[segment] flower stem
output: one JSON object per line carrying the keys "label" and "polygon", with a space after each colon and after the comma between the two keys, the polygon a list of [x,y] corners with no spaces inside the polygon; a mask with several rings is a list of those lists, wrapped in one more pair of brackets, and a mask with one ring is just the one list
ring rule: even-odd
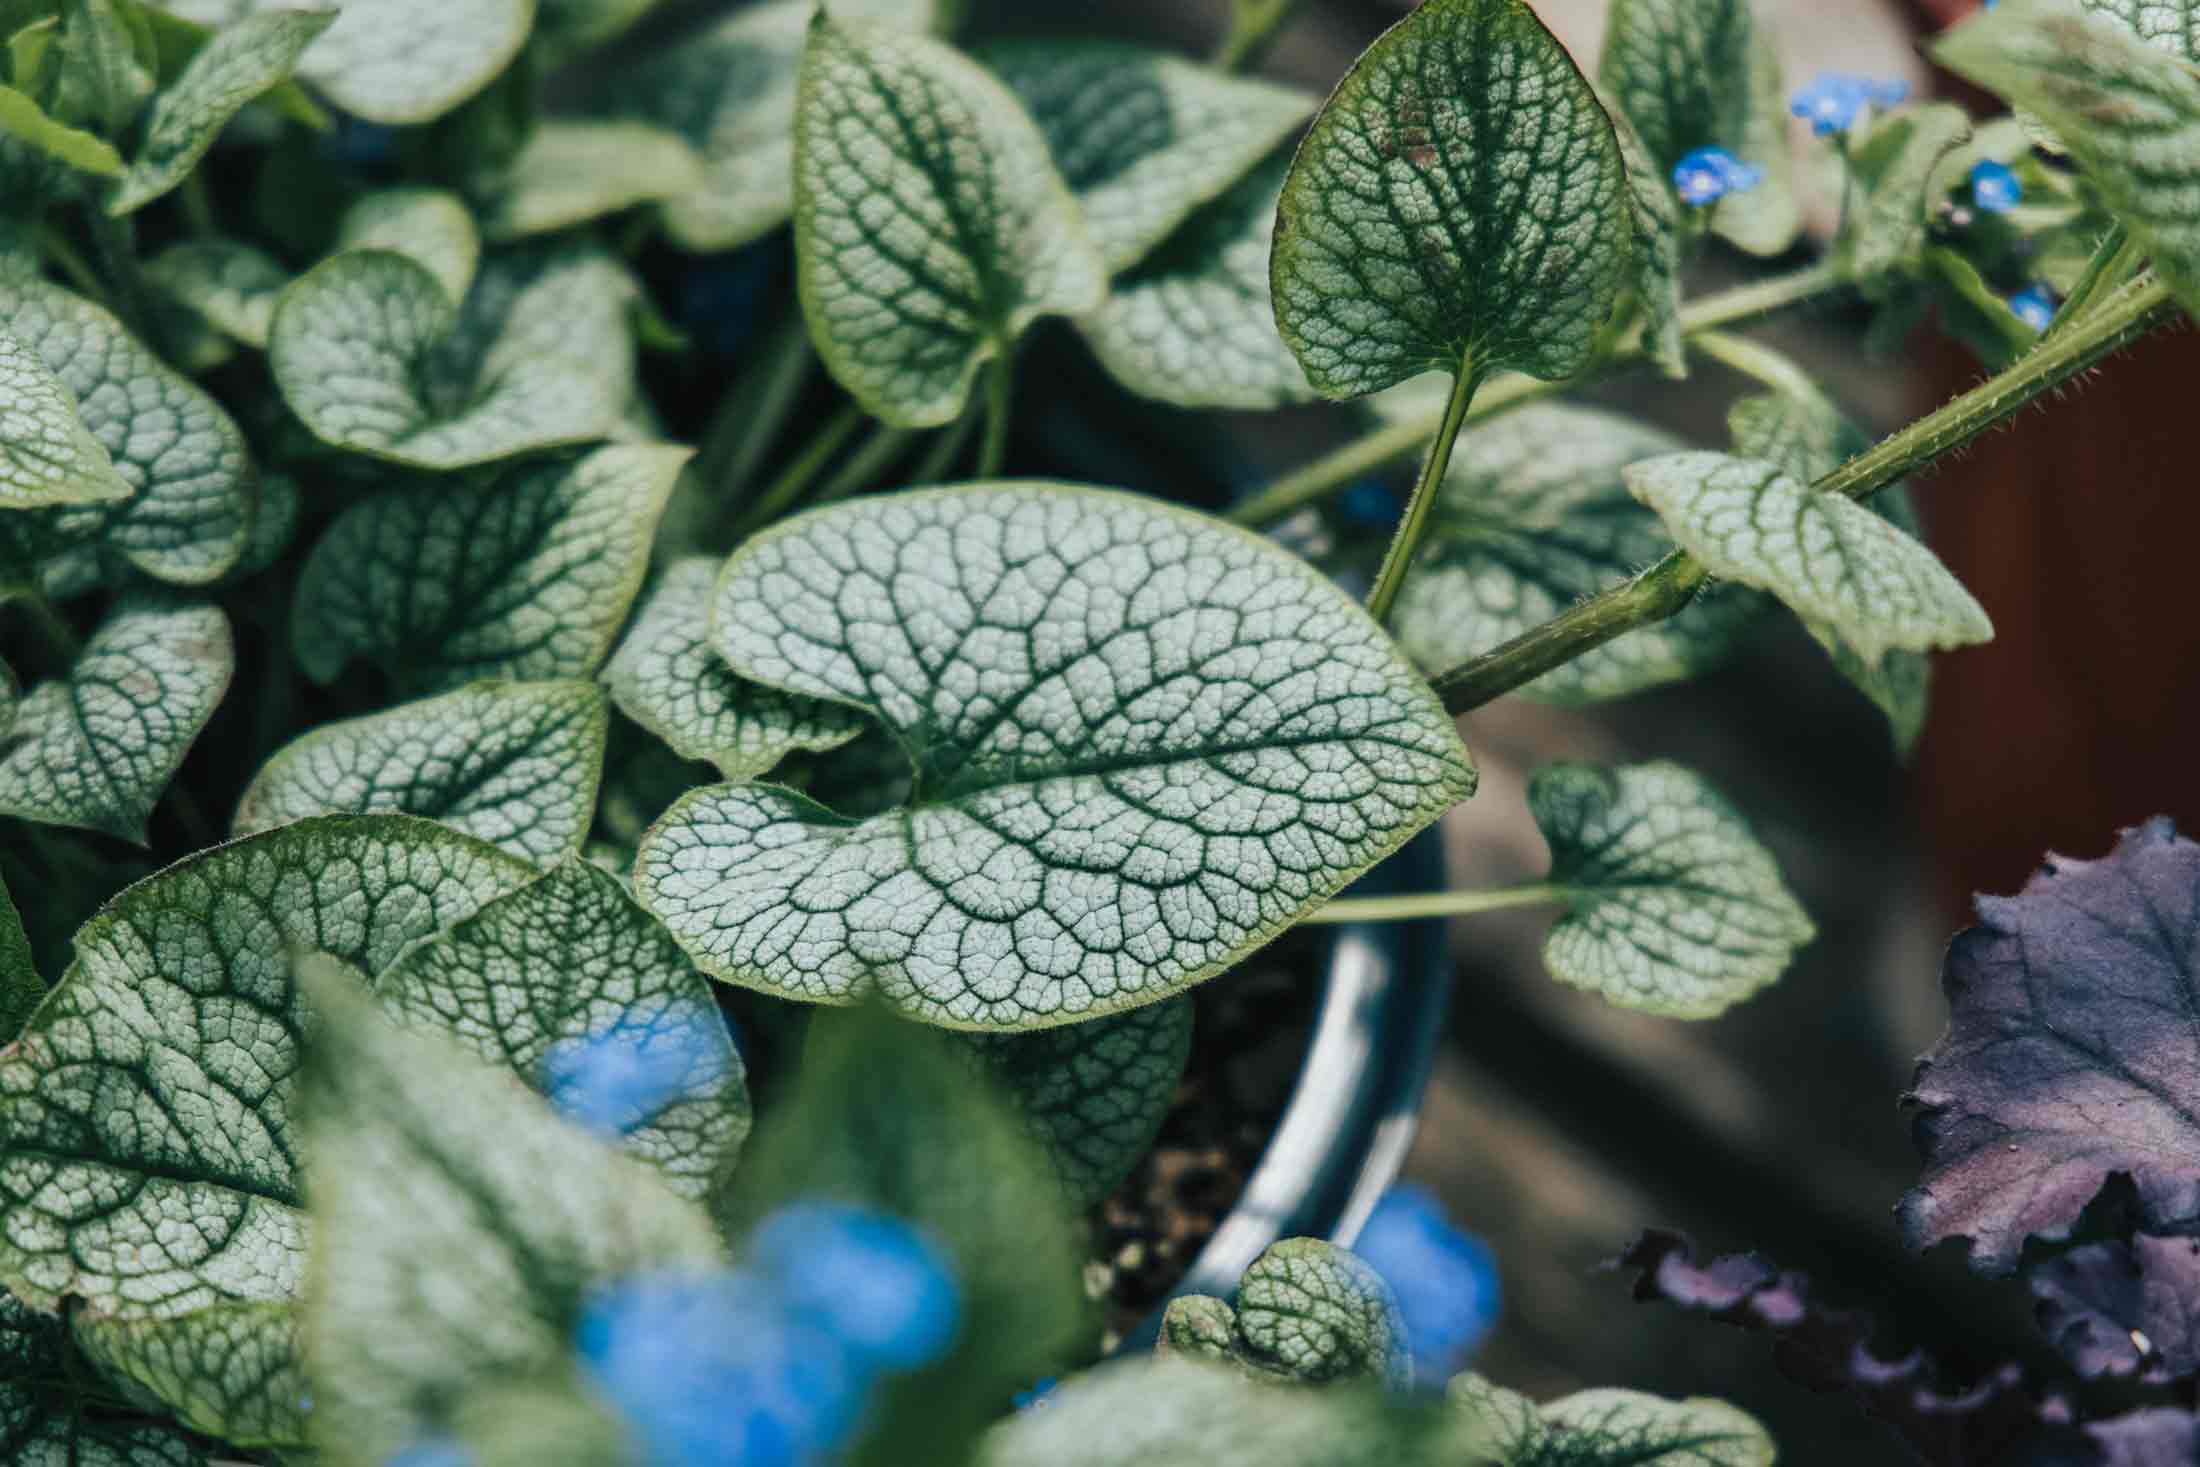
{"label": "flower stem", "polygon": [[882,475],[900,460],[919,435],[916,430],[892,428],[881,425],[810,498],[811,507],[836,501],[866,489],[878,487]]}
{"label": "flower stem", "polygon": [[777,325],[758,357],[735,380],[706,427],[696,465],[697,475],[712,499],[721,504],[737,501],[757,472],[799,400],[810,374],[812,351],[805,321],[798,309]]}
{"label": "flower stem", "polygon": [[1338,899],[1303,919],[1305,923],[1320,925],[1467,916],[1504,910],[1561,903],[1568,897],[1564,888],[1547,882],[1523,886],[1476,891],[1442,892],[1398,896]]}
{"label": "flower stem", "polygon": [[976,477],[982,480],[997,477],[1006,458],[1014,400],[1015,357],[1012,350],[1004,346],[995,357],[989,373],[984,439],[980,449]]}
{"label": "flower stem", "polygon": [[973,410],[964,412],[954,423],[939,431],[934,441],[909,475],[909,484],[914,487],[946,482],[951,478],[955,466],[960,462],[978,422],[979,414]]}
{"label": "flower stem", "polygon": [[1370,615],[1379,623],[1386,622],[1415,555],[1432,508],[1441,487],[1481,376],[1470,361],[1462,361],[1456,374],[1444,416],[1405,511],[1378,572],[1367,602]]}
{"label": "flower stem", "polygon": [[869,418],[852,402],[835,414],[811,439],[735,523],[732,531],[734,543],[775,521],[800,500],[803,493]]}
{"label": "flower stem", "polygon": [[[2064,336],[2039,346],[2001,373],[1832,471],[1813,485],[1813,490],[1862,500],[2006,421],[2030,402],[2056,388],[2176,316],[2179,310],[2166,285],[2144,276],[2115,292]],[[1668,618],[1684,608],[1710,577],[1693,558],[1678,550],[1638,576],[1586,600],[1551,621],[1432,680],[1448,711],[1458,714],[1476,709],[1623,633]]]}
{"label": "flower stem", "polygon": [[1776,393],[1808,402],[1821,401],[1824,395],[1815,383],[1790,359],[1780,353],[1751,340],[1718,330],[1706,330],[1690,338],[1689,345],[1705,356],[1752,379]]}

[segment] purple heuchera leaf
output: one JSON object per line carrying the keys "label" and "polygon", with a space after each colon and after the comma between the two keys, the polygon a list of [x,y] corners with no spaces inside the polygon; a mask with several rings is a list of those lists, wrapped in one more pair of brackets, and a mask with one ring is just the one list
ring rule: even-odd
{"label": "purple heuchera leaf", "polygon": [[2130,1240],[2087,1244],[2027,1269],[2041,1329],[2081,1376],[2130,1375],[2144,1368],[2149,1379],[2170,1380],[2200,1371],[2200,1239],[2168,1238],[2142,1234]]}
{"label": "purple heuchera leaf", "polygon": [[1957,1237],[1970,1241],[1972,1266],[1993,1274],[2013,1269],[2027,1236],[2061,1239],[2112,1174],[2130,1176],[2142,1227],[2166,1234],[2200,1226],[2200,972],[2200,848],[2161,818],[2127,834],[2108,858],[2089,862],[2054,858],[2017,898],[1981,898],[1980,924],[1955,938],[1942,979],[1951,1009],[1948,1031],[1921,1063],[1908,1103],[1919,1110],[1913,1129],[1925,1163],[1921,1185],[1904,1198],[1898,1216],[1913,1248]]}

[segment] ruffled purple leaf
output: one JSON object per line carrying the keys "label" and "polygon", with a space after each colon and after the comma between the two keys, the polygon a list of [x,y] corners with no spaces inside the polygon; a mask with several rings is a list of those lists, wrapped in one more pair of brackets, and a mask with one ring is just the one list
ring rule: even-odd
{"label": "ruffled purple leaf", "polygon": [[2027,1269],[2041,1329],[2082,1377],[2125,1376],[2143,1372],[2148,1380],[2168,1381],[2200,1371],[2200,1240],[2142,1234],[2131,1239],[2087,1244]]}

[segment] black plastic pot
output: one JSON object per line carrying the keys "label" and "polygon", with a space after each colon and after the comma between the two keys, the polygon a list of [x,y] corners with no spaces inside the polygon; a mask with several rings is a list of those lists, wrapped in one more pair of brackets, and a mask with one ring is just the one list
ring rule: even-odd
{"label": "black plastic pot", "polygon": [[[1324,958],[1320,1003],[1296,1086],[1275,1132],[1239,1199],[1171,1295],[1232,1296],[1244,1271],[1268,1245],[1287,1237],[1319,1237],[1350,1247],[1383,1192],[1397,1177],[1417,1126],[1419,1109],[1445,1023],[1451,979],[1443,921],[1363,923],[1337,927]],[[1443,872],[1440,838],[1434,830],[1419,837],[1355,888],[1355,895],[1441,889]],[[1159,1308],[1119,1347],[1126,1352],[1149,1347],[1159,1332]]]}

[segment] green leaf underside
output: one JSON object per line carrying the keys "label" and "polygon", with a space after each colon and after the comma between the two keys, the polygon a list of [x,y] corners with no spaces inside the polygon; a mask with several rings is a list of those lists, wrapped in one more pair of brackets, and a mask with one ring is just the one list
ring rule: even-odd
{"label": "green leaf underside", "polygon": [[1680,159],[1695,149],[1716,147],[1740,153],[1753,107],[1750,77],[1755,37],[1750,0],[1613,0],[1599,73],[1602,90],[1633,123],[1665,187]]}
{"label": "green leaf underside", "polygon": [[1316,388],[1335,398],[1363,396],[1425,371],[1517,369],[1546,379],[1568,376],[1586,362],[1631,267],[1631,224],[1625,170],[1613,126],[1570,57],[1521,0],[1430,0],[1374,42],[1339,85],[1303,142],[1284,188],[1271,271],[1278,323]]}
{"label": "green leaf underside", "polygon": [[1023,1034],[972,1034],[964,1040],[996,1086],[1008,1096],[1047,1155],[1072,1203],[1082,1209],[1108,1196],[1150,1147],[1173,1101],[1190,1055],[1194,1011],[1189,998],[1178,998],[1097,1021]]}
{"label": "green leaf underside", "polygon": [[963,412],[976,371],[1040,317],[1090,312],[1106,297],[1106,267],[1038,129],[1005,87],[982,67],[939,42],[821,11],[812,26],[801,69],[795,131],[795,228],[799,290],[813,339],[833,376],[874,416],[901,428],[943,426]]}
{"label": "green leaf underside", "polygon": [[142,146],[107,208],[115,216],[130,213],[177,187],[212,146],[220,131],[239,110],[286,79],[306,47],[338,18],[335,11],[269,9],[254,13],[218,30],[192,57],[179,76],[153,99]]}
{"label": "green leaf underside", "polygon": [[118,475],[107,451],[80,419],[75,397],[30,347],[0,328],[0,511],[123,499],[132,493],[130,484]]}
{"label": "green leaf underside", "polygon": [[406,813],[434,819],[536,863],[551,863],[580,851],[592,820],[602,771],[609,714],[601,691],[584,681],[528,683],[482,682],[449,694],[312,730],[273,756],[241,798],[234,823],[236,834],[248,834],[322,814]]}
{"label": "green leaf underside", "polygon": [[178,303],[195,311],[217,330],[249,346],[264,349],[277,298],[291,278],[290,272],[271,256],[253,246],[229,239],[187,240],[168,247],[146,265],[148,280]]}
{"label": "green leaf underside", "polygon": [[1315,99],[1294,89],[1230,75],[1140,45],[1107,41],[1013,40],[984,47],[977,55],[1019,98],[1043,133],[1058,169],[1084,209],[1091,232],[1111,273],[1137,263],[1201,206],[1231,188],[1298,128],[1314,110]]}
{"label": "green leaf underside", "polygon": [[11,1041],[20,1031],[31,1012],[44,997],[45,990],[21,916],[4,881],[0,878],[0,1043]]}
{"label": "green leaf underside", "polygon": [[33,687],[17,707],[12,725],[0,734],[0,813],[40,823],[88,829],[143,844],[149,816],[230,684],[235,653],[227,619],[218,607],[133,598],[117,603],[64,677]]}
{"label": "green leaf underside", "polygon": [[1631,289],[1643,317],[1643,341],[1646,352],[1665,376],[1678,379],[1688,375],[1687,351],[1680,320],[1683,241],[1677,202],[1667,179],[1623,115],[1611,116],[1628,176],[1635,263]]}
{"label": "green leaf underside", "polygon": [[718,1267],[724,1251],[707,1217],[641,1164],[590,1140],[532,1096],[446,1038],[385,1023],[343,977],[309,970],[300,977],[330,1021],[316,1029],[314,1054],[300,1098],[304,1139],[314,1159],[315,1248],[305,1336],[318,1381],[313,1427],[317,1443],[338,1464],[380,1464],[413,1442],[449,1432],[458,1406],[475,1389],[571,1368],[572,1336],[591,1290],[640,1271]]}
{"label": "green leaf underside", "polygon": [[1601,1389],[1583,1391],[1542,1405],[1469,1374],[1452,1382],[1447,1398],[1464,1422],[1458,1446],[1465,1451],[1465,1467],[1772,1467],[1777,1454],[1771,1436],[1751,1416],[1724,1402],[1701,1397],[1675,1401],[1629,1390]]}
{"label": "green leaf underside", "polygon": [[635,1038],[641,1052],[660,1047],[691,1058],[687,1073],[659,1105],[625,1132],[620,1148],[654,1166],[668,1187],[700,1199],[728,1174],[751,1123],[743,1067],[719,1018],[709,984],[658,922],[633,904],[618,879],[576,859],[557,866],[543,879],[500,898],[410,953],[375,982],[386,1008],[411,1023],[446,1031],[482,1059],[509,1070],[538,1091],[547,1089],[546,1061],[554,1045],[618,1029]]}
{"label": "green leaf underside", "polygon": [[1289,159],[1279,157],[1257,169],[1219,199],[1197,211],[1142,262],[1118,278],[1106,302],[1077,323],[1100,363],[1128,390],[1182,407],[1263,410],[1311,400],[1316,394],[1277,328],[1269,288],[1269,260],[1280,188]]}
{"label": "green leaf underside", "polygon": [[1636,464],[1625,472],[1629,491],[1656,510],[1671,535],[1714,575],[1771,592],[1806,620],[1826,625],[1872,663],[1894,649],[1922,652],[1988,641],[1993,631],[1985,612],[1930,550],[1865,507],[1841,496],[1820,494],[1774,465],[1710,453],[1688,453]]}
{"label": "green leaf underside", "polygon": [[643,601],[628,634],[604,670],[604,680],[620,710],[687,759],[713,763],[729,781],[763,776],[793,752],[830,750],[849,742],[870,726],[868,719],[841,703],[796,696],[738,677],[709,645],[709,616],[721,562],[712,557],[688,557],[669,566]]}
{"label": "green leaf underside", "polygon": [[721,785],[686,796],[644,839],[637,890],[711,973],[807,1001],[848,1003],[874,991],[908,1015],[958,1028],[1039,1028],[1139,1006],[1214,975],[1296,920],[1473,790],[1472,764],[1435,699],[1355,602],[1296,558],[1260,539],[1149,500],[1063,485],[1007,484],[911,494],[816,512],[748,542],[727,565],[713,616],[717,648],[738,673],[792,692],[848,701],[878,717],[910,754],[919,792],[912,806],[857,823],[775,786]]}
{"label": "green leaf underside", "polygon": [[297,1447],[306,1444],[309,1389],[298,1347],[296,1311],[290,1303],[223,1303],[167,1319],[119,1319],[97,1314],[79,1314],[72,1323],[72,1337],[89,1361],[110,1376],[150,1391],[187,1426],[237,1447]]}
{"label": "green leaf underside", "polygon": [[565,229],[642,204],[688,196],[704,186],[703,161],[679,134],[643,122],[611,121],[553,121],[540,124],[491,193],[482,226],[491,239],[507,239]]}
{"label": "green leaf underside", "polygon": [[75,959],[24,1035],[0,1054],[0,1277],[30,1304],[52,1310],[68,1295],[117,1318],[168,1318],[224,1301],[282,1301],[296,1295],[305,1263],[297,1152],[286,1092],[299,1064],[307,1014],[289,969],[292,949],[326,952],[373,976],[408,946],[536,877],[530,865],[426,820],[389,816],[320,818],[213,849],[124,890],[77,933]]}
{"label": "green leaf underside", "polygon": [[1782,883],[1777,866],[1737,812],[1701,779],[1676,765],[1659,762],[1608,770],[1566,763],[1541,769],[1530,783],[1529,808],[1552,851],[1551,883],[1564,890],[1569,909],[1545,938],[1544,959],[1553,976],[1625,1007],[1676,1018],[1711,1018],[1776,980],[1816,930]]}
{"label": "green leaf underside", "polygon": [[1867,280],[1918,261],[1927,242],[1933,207],[1940,196],[1930,187],[1943,160],[1971,137],[1970,121],[1963,109],[1952,104],[1933,104],[1893,114],[1878,121],[1856,149],[1853,167],[1862,190],[1861,202],[1843,236],[1846,245],[1844,265],[1854,278]]}
{"label": "green leaf underside", "polygon": [[123,174],[123,160],[113,147],[97,134],[63,124],[46,113],[34,99],[13,87],[0,85],[0,134],[12,135],[44,154],[83,171],[111,177]]}
{"label": "green leaf underside", "polygon": [[[457,107],[500,73],[524,43],[534,16],[534,0],[349,0],[326,31],[304,53],[297,70],[344,110],[372,122],[401,125],[430,121]],[[168,8],[188,20],[220,30],[251,15],[278,9],[270,0],[172,0]]]}
{"label": "green leaf underside", "polygon": [[491,258],[456,309],[436,273],[406,255],[380,250],[350,250],[322,263],[285,290],[270,331],[270,360],[285,401],[318,437],[333,445],[427,470],[449,470],[610,436],[634,391],[634,347],[627,315],[635,285],[618,263],[584,241],[521,250]]}
{"label": "green leaf underside", "polygon": [[217,580],[236,566],[249,534],[253,473],[244,436],[214,400],[131,337],[119,321],[100,307],[42,280],[0,283],[0,302],[10,334],[34,351],[77,402],[80,420],[109,454],[115,470],[134,492],[130,500],[38,512],[54,536],[65,542],[92,544],[112,552],[149,577],[176,584],[201,585]]}
{"label": "green leaf underside", "polygon": [[1950,30],[1934,48],[1934,57],[1946,67],[2031,113],[2054,132],[2106,206],[2147,250],[2154,267],[2189,309],[2200,306],[2200,148],[2200,76],[2171,52],[2172,34],[2158,31],[2152,46],[2114,19],[2087,16],[2050,0],[2011,0],[2007,7]]}
{"label": "green leaf underside", "polygon": [[[1391,623],[1402,647],[1431,673],[1458,666],[1546,622],[1589,595],[1619,583],[1662,557],[1672,548],[1655,515],[1630,497],[1621,473],[1629,464],[1675,452],[1684,445],[1660,430],[1600,410],[1564,405],[1532,404],[1468,429],[1440,489],[1421,555],[1400,592]],[[1764,610],[1762,599],[1733,587],[1700,598],[1673,618],[1610,641],[1526,686],[1523,696],[1568,706],[1616,698],[1704,671],[1722,659],[1740,631]]]}
{"label": "green leaf underside", "polygon": [[1392,1290],[1371,1267],[1351,1253],[1322,1240],[1297,1237],[1273,1244],[1244,1272],[1233,1310],[1220,1300],[1191,1295],[1171,1302],[1164,1322],[1161,1350],[1233,1362],[1252,1372],[1313,1384],[1368,1376],[1396,1389],[1411,1384],[1413,1373],[1404,1320]]}
{"label": "green leaf underside", "polygon": [[433,483],[384,493],[351,507],[330,527],[302,570],[293,624],[295,652],[308,676],[325,684],[355,658],[371,659],[411,694],[447,691],[484,677],[532,680],[591,677],[608,653],[645,576],[655,525],[690,450],[676,445],[604,446],[576,460],[534,463],[506,469],[494,483],[454,491]]}
{"label": "green leaf underside", "polygon": [[459,196],[441,188],[403,187],[380,190],[360,196],[345,212],[337,228],[337,248],[344,250],[379,250],[409,257],[436,278],[452,303],[465,301],[481,260],[481,236],[471,212]]}

